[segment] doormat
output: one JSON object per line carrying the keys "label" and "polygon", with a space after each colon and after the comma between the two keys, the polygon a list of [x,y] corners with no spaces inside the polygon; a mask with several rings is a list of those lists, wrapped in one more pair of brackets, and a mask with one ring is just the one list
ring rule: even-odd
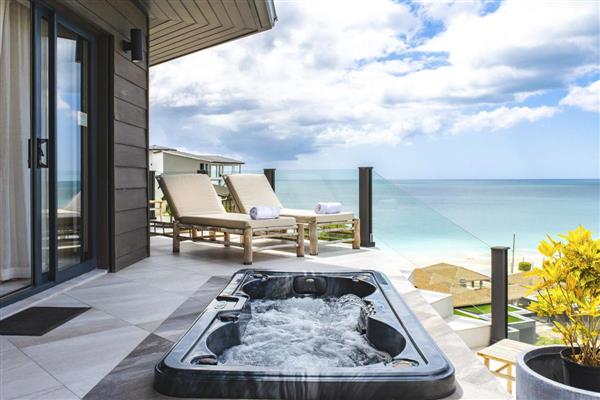
{"label": "doormat", "polygon": [[41,336],[58,327],[86,311],[90,309],[89,307],[31,307],[0,321],[0,335],[31,336]]}

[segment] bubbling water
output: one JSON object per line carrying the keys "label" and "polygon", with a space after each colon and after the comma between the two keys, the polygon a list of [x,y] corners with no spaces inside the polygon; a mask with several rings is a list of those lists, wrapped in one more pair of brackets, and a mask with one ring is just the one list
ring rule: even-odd
{"label": "bubbling water", "polygon": [[241,344],[227,349],[219,358],[219,363],[227,365],[242,365],[308,369],[317,368],[362,366],[382,362],[388,362],[391,358],[388,354],[373,348],[360,331],[363,330],[361,313],[366,311],[366,304],[361,298],[352,294],[348,294],[337,298],[293,298],[281,300],[251,300],[252,316],[241,339]]}

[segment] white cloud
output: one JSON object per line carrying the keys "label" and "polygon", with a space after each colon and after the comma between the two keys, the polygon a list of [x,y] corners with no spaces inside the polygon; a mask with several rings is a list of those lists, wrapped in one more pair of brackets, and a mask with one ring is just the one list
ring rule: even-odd
{"label": "white cloud", "polygon": [[[293,159],[299,154],[314,152],[323,146],[350,146],[380,143],[395,144],[409,141],[411,136],[459,133],[464,130],[498,130],[552,116],[556,112],[555,103],[530,108],[523,102],[557,88],[567,88],[580,77],[599,69],[598,6],[592,2],[558,2],[512,1],[502,2],[496,11],[482,15],[483,4],[475,2],[406,4],[384,0],[359,1],[276,2],[279,20],[274,29],[154,67],[151,72],[151,135],[175,146],[181,144],[207,153],[207,146],[220,146],[246,158],[259,157]],[[274,137],[273,144],[257,153],[250,143]],[[431,20],[445,25],[436,36],[427,30]]]}
{"label": "white cloud", "polygon": [[479,103],[499,103],[524,99],[533,93],[565,86],[574,79],[582,74],[598,68],[600,52],[599,10],[595,2],[566,2],[506,1],[495,12],[482,16],[477,13],[464,11],[446,16],[446,30],[416,48],[421,51],[447,53],[447,65],[433,69],[424,70],[395,81],[388,91],[388,99],[393,102],[420,101],[461,101]]}
{"label": "white cloud", "polygon": [[561,105],[573,106],[578,107],[584,110],[594,112],[600,112],[600,79],[584,87],[575,86],[570,89],[568,94],[560,102]]}
{"label": "white cloud", "polygon": [[494,131],[509,128],[523,121],[534,122],[540,119],[551,117],[558,111],[557,107],[542,106],[533,108],[527,107],[501,107],[491,111],[482,111],[472,115],[462,116],[454,122],[450,130],[453,133]]}

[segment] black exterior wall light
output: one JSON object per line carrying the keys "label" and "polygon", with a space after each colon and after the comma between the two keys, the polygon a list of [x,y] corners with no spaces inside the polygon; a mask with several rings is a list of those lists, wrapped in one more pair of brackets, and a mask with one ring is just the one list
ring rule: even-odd
{"label": "black exterior wall light", "polygon": [[124,40],[122,45],[124,51],[131,51],[131,60],[136,63],[143,62],[144,58],[143,45],[143,34],[141,29],[134,28],[130,30],[130,42]]}

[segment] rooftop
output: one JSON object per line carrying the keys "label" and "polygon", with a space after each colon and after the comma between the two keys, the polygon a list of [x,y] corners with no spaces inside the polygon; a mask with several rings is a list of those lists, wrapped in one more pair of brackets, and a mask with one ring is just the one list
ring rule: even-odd
{"label": "rooftop", "polygon": [[[96,270],[44,292],[2,309],[3,317],[35,304],[40,306],[88,306],[90,310],[41,337],[1,336],[0,397],[4,400],[20,398],[87,399],[165,399],[152,390],[153,367],[224,285],[232,274],[243,267],[239,262],[241,249],[185,242],[179,255],[171,253],[171,239],[155,236],[151,240],[152,256],[114,274]],[[376,269],[385,272],[426,329],[456,368],[457,390],[450,398],[508,399],[509,395],[492,375],[432,307],[407,280],[412,269],[394,255],[377,249],[352,250],[344,245],[323,246],[318,257],[296,258],[294,253],[281,250],[257,253],[253,268],[298,271],[328,271],[360,269]]]}
{"label": "rooftop", "polygon": [[158,153],[161,152],[181,157],[189,158],[203,162],[210,163],[214,163],[228,165],[241,165],[245,164],[244,161],[238,160],[231,158],[219,155],[200,155],[186,152],[178,151],[177,149],[156,145],[151,145],[148,149],[154,153]]}
{"label": "rooftop", "polygon": [[470,282],[481,281],[489,281],[490,277],[464,267],[446,263],[438,263],[436,264],[416,269],[414,271],[415,286],[420,287],[417,283],[422,284],[433,283],[440,280],[447,282],[453,282],[458,284],[462,281]]}

